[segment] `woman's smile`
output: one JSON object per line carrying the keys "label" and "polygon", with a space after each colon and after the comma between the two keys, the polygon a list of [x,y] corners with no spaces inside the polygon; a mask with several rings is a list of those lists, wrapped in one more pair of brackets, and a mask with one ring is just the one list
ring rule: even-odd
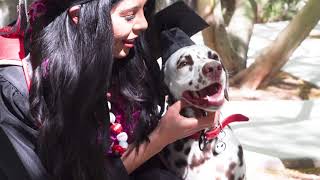
{"label": "woman's smile", "polygon": [[134,43],[135,39],[127,39],[122,41],[125,47],[128,48],[133,48],[134,47]]}

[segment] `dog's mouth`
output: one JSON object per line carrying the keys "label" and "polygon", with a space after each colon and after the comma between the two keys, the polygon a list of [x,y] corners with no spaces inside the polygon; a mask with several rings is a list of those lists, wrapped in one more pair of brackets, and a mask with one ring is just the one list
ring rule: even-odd
{"label": "dog's mouth", "polygon": [[186,101],[199,108],[209,110],[215,110],[219,109],[219,107],[223,105],[224,101],[224,95],[223,86],[219,83],[217,82],[204,88],[198,91],[184,91],[182,95],[182,96]]}

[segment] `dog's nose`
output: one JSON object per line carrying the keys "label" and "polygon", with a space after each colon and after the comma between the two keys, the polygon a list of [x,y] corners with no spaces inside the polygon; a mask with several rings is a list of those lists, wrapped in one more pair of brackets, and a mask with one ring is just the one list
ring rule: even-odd
{"label": "dog's nose", "polygon": [[219,64],[212,62],[208,62],[210,63],[207,63],[203,66],[202,71],[203,75],[207,77],[209,77],[220,76],[220,75],[222,71],[222,69],[223,69],[221,64]]}

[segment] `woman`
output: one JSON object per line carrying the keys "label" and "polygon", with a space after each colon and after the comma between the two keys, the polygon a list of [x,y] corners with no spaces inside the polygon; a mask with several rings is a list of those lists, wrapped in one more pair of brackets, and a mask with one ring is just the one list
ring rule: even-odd
{"label": "woman", "polygon": [[[71,0],[63,2],[56,0],[48,0],[39,5],[40,13],[33,16],[31,42],[31,54],[34,70],[30,101],[32,114],[35,120],[40,123],[39,150],[39,156],[50,175],[55,179],[105,179],[113,175],[111,161],[118,159],[120,154],[126,172],[130,174],[143,163],[156,154],[169,143],[212,125],[213,114],[198,119],[181,117],[179,111],[187,105],[180,101],[170,107],[159,122],[160,115],[158,109],[158,105],[162,104],[164,99],[161,90],[158,67],[155,61],[150,61],[143,37],[143,32],[148,26],[147,19],[151,16],[154,4],[153,0]],[[125,151],[126,147],[125,143],[110,142],[109,129],[113,125],[121,125],[109,117],[106,93],[112,94],[107,98],[111,103],[111,109],[118,108],[115,113],[117,117],[122,116],[127,127],[123,127],[123,133],[128,135],[129,150]],[[123,165],[117,161],[119,168]],[[117,168],[117,175],[121,169]],[[109,118],[112,123],[110,127]]]}

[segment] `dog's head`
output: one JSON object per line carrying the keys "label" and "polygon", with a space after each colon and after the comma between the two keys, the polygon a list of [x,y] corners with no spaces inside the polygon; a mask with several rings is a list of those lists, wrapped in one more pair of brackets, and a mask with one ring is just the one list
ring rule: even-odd
{"label": "dog's head", "polygon": [[166,61],[164,67],[164,80],[170,92],[175,99],[183,99],[194,106],[207,111],[216,111],[222,106],[226,98],[228,98],[227,89],[227,74],[220,60],[218,53],[203,45],[190,45],[182,48],[173,53]]}

